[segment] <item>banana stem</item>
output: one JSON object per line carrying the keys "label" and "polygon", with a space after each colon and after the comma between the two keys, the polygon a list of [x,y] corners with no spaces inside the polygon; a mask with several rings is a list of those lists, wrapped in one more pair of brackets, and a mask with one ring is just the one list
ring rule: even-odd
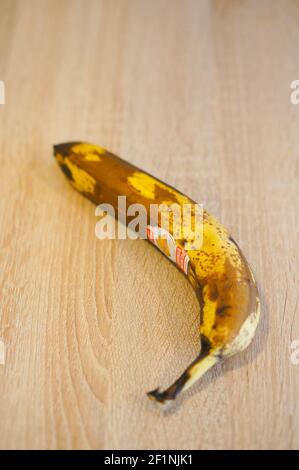
{"label": "banana stem", "polygon": [[147,393],[149,398],[158,402],[163,403],[166,401],[173,400],[182,392],[186,390],[190,387],[200,378],[211,368],[219,361],[219,356],[215,355],[209,348],[204,347],[204,342],[202,349],[199,355],[190,365],[176,381],[168,388],[164,391],[160,392],[158,388],[154,390]]}

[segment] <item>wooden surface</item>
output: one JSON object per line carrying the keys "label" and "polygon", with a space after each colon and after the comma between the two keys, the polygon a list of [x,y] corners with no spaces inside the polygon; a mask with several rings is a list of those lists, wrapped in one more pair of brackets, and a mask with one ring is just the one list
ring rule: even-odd
{"label": "wooden surface", "polygon": [[[0,79],[5,82],[6,104],[0,106],[1,197],[0,202],[0,293],[1,311],[0,336],[6,348],[5,364],[0,366],[0,448],[208,449],[299,448],[299,367],[290,362],[290,342],[299,338],[297,257],[298,247],[298,195],[299,107],[290,103],[290,82],[299,78],[299,1],[110,0],[94,1],[0,0]],[[169,384],[197,354],[199,315],[197,301],[187,281],[169,262],[144,241],[97,241],[94,232],[96,220],[93,206],[69,186],[52,157],[52,144],[72,140],[84,140],[99,143],[192,196],[221,219],[241,245],[256,274],[262,297],[262,320],[252,346],[246,352],[217,367],[165,412],[147,399],[144,391]]]}

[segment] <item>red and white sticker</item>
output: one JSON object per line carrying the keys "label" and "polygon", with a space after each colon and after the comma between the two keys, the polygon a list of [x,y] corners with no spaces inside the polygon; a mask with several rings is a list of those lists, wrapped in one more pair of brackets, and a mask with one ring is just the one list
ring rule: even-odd
{"label": "red and white sticker", "polygon": [[172,235],[167,231],[163,228],[157,226],[153,226],[147,225],[147,239],[150,241],[162,252],[172,261],[186,274],[188,273],[189,257],[184,249],[176,245],[175,241]]}

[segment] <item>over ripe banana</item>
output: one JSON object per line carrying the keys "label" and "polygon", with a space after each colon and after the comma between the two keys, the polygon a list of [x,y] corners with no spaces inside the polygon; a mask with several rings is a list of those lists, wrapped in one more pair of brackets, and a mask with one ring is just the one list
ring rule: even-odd
{"label": "over ripe banana", "polygon": [[[148,238],[173,261],[174,261],[190,281],[197,294],[201,310],[201,324],[200,328],[201,348],[199,355],[173,384],[164,391],[154,390],[148,393],[149,397],[159,402],[175,399],[180,392],[186,390],[208,370],[222,359],[233,355],[245,349],[250,343],[254,335],[260,317],[260,303],[254,277],[241,251],[228,232],[212,215],[204,211],[202,222],[203,241],[199,249],[186,249],[186,240],[174,238],[178,256],[174,258],[170,256],[168,244],[155,237],[155,227],[150,227]],[[96,204],[109,203],[117,210],[118,196],[126,196],[129,204],[142,203],[149,213],[150,204],[195,204],[195,202],[172,187],[98,146],[79,142],[72,142],[54,146],[55,158],[72,185],[76,189]],[[170,239],[173,234],[170,227]]]}

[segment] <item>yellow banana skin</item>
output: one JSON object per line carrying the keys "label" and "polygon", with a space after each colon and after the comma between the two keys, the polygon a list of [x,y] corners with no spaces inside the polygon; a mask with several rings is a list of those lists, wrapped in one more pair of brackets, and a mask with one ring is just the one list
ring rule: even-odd
{"label": "yellow banana skin", "polygon": [[[202,223],[203,240],[200,249],[186,250],[186,239],[176,239],[177,246],[186,251],[189,258],[188,270],[185,274],[195,290],[199,300],[201,312],[200,332],[201,346],[199,355],[178,379],[166,391],[153,390],[147,394],[150,398],[162,403],[176,398],[179,393],[187,389],[220,360],[244,350],[250,343],[254,336],[260,315],[260,304],[257,287],[252,273],[241,251],[228,232],[212,215],[204,211]],[[54,155],[61,168],[73,187],[96,204],[107,203],[112,205],[117,213],[118,196],[127,196],[127,204],[142,203],[149,214],[150,204],[179,204],[182,208],[183,204],[196,204],[193,200],[180,192],[99,146],[81,142],[72,142],[54,146]]]}

